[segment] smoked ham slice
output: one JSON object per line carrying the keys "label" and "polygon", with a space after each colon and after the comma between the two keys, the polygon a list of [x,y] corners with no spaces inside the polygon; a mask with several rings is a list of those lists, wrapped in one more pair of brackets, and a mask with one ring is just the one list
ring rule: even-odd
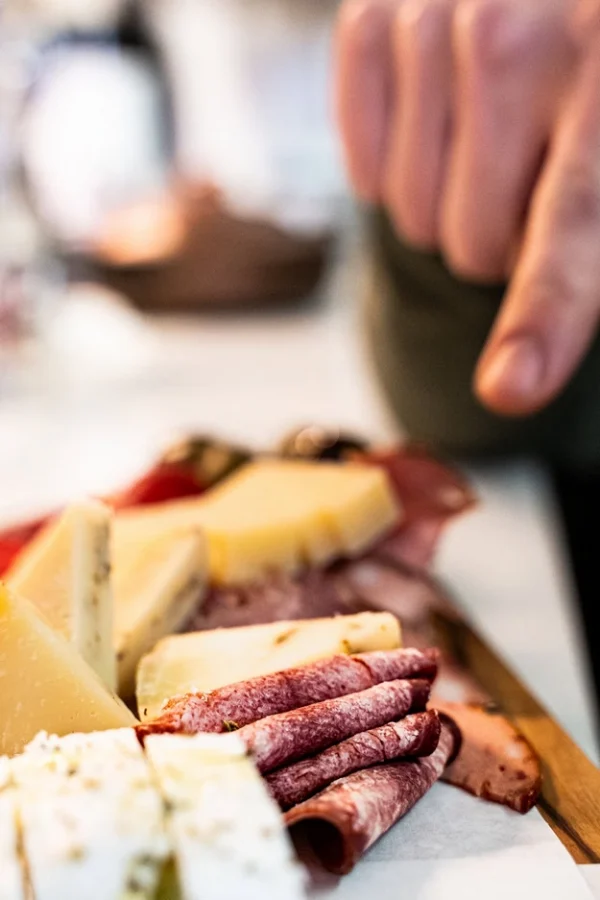
{"label": "smoked ham slice", "polygon": [[505,805],[521,813],[526,813],[535,805],[541,789],[541,773],[538,759],[526,740],[519,734],[505,718],[478,705],[446,702],[436,699],[435,706],[449,715],[459,728],[462,738],[460,750],[456,759],[444,774],[444,780],[484,799]]}

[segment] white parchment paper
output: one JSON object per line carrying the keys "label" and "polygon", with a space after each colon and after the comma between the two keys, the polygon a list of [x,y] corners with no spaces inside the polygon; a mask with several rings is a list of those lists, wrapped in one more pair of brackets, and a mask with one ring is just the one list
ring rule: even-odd
{"label": "white parchment paper", "polygon": [[337,900],[458,900],[591,900],[592,896],[575,863],[536,810],[524,816],[494,804],[478,800],[455,788],[441,784],[435,786],[417,806],[369,851],[351,874],[340,879],[325,874],[311,862],[310,854],[303,846],[299,851],[311,870],[310,896],[324,900],[331,897]]}

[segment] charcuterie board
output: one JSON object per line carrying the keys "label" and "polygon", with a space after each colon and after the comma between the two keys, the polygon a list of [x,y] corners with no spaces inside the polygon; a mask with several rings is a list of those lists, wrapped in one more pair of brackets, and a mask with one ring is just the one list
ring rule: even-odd
{"label": "charcuterie board", "polygon": [[352,439],[311,434],[287,439],[276,452],[256,454],[198,438],[171,449],[145,478],[101,501],[88,499],[0,536],[0,558],[8,588],[0,587],[0,752],[0,812],[7,836],[0,855],[15,877],[7,900],[20,900],[18,874],[33,878],[33,900],[84,890],[96,867],[108,867],[110,888],[94,884],[96,900],[114,900],[123,889],[141,900],[333,897],[340,900],[363,896],[367,879],[384,899],[395,897],[397,880],[409,882],[419,900],[477,896],[492,883],[497,896],[518,899],[532,875],[549,900],[562,900],[567,881],[571,900],[582,890],[574,863],[599,861],[598,772],[474,631],[428,567],[443,529],[477,502],[463,476],[417,447],[370,448]]}

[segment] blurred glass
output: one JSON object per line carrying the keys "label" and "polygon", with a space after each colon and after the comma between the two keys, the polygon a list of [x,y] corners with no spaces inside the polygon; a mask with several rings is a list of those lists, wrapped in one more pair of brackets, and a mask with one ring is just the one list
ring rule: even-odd
{"label": "blurred glass", "polygon": [[172,83],[176,125],[177,167],[190,180],[209,180],[223,192],[230,206],[243,215],[264,217],[292,231],[325,232],[337,225],[344,186],[331,110],[331,38],[338,0],[148,0],[144,9],[165,56],[166,67]]}
{"label": "blurred glass", "polygon": [[21,115],[27,93],[33,83],[37,59],[36,32],[20,9],[20,16],[11,16],[9,6],[3,9],[3,18],[0,24],[0,353],[4,368],[25,339],[34,334],[50,308],[60,281],[60,272],[45,235],[29,204],[23,185],[20,149],[20,133]]}
{"label": "blurred glass", "polygon": [[[312,293],[323,273],[346,210],[346,195],[330,107],[331,32],[339,0],[138,0],[5,0],[1,41],[2,131],[8,138],[2,152],[3,227],[7,233],[1,310],[4,337],[26,321],[37,321],[46,304],[41,298],[55,275],[50,264],[53,249],[76,272],[108,284],[142,308],[197,308],[204,305],[243,305],[299,299]],[[18,293],[35,294],[35,299],[14,299]]]}

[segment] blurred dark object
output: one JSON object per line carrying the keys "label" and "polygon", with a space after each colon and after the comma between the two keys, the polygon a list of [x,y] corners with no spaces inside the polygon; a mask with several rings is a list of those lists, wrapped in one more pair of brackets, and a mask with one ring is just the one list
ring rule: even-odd
{"label": "blurred dark object", "polygon": [[161,460],[162,465],[183,467],[188,471],[194,473],[195,478],[207,488],[212,486],[230,474],[243,464],[251,460],[253,454],[249,450],[212,437],[195,435],[184,439],[171,447],[166,451]]}
{"label": "blurred dark object", "polygon": [[217,189],[208,185],[193,185],[180,190],[174,196],[116,214],[96,244],[94,257],[90,262],[102,282],[127,296],[135,306],[148,311],[192,311],[206,307],[231,308],[290,302],[305,298],[314,291],[323,275],[333,244],[333,235],[303,236],[286,231],[264,220],[239,218],[231,212]]}
{"label": "blurred dark object", "polygon": [[366,451],[368,446],[366,441],[354,435],[350,435],[335,429],[326,429],[316,425],[310,425],[297,430],[286,436],[280,444],[279,451],[283,457],[292,459],[341,460],[351,457],[357,453]]}
{"label": "blurred dark object", "polygon": [[372,356],[386,396],[409,438],[426,443],[437,452],[456,458],[537,456],[549,464],[582,471],[600,465],[600,335],[592,344],[585,359],[565,389],[546,409],[525,418],[503,418],[483,408],[474,395],[472,384],[474,369],[503,299],[505,285],[483,286],[455,278],[438,256],[415,250],[399,240],[386,213],[380,209],[369,214],[374,279],[366,301]]}
{"label": "blurred dark object", "polygon": [[[600,467],[585,472],[555,468],[552,474],[562,514],[579,603],[580,619],[588,651],[589,667],[595,688],[597,722],[600,722],[600,619],[598,612],[600,593],[600,568],[598,564],[598,511],[600,504]],[[600,747],[600,726],[596,737]]]}

